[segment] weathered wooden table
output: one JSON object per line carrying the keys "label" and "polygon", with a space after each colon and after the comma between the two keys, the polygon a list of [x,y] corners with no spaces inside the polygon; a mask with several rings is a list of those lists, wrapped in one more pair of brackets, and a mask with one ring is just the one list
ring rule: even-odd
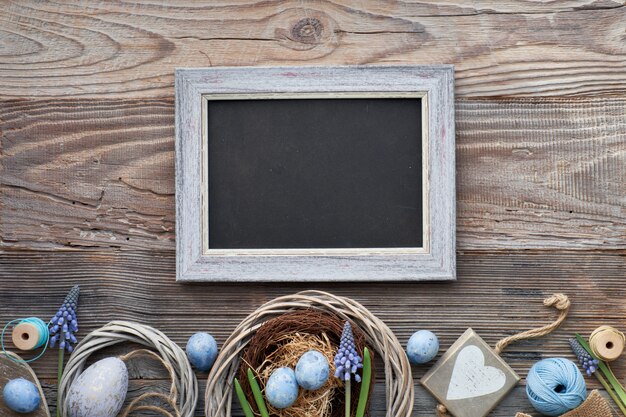
{"label": "weathered wooden table", "polygon": [[[80,336],[112,319],[136,320],[157,327],[181,345],[195,331],[210,331],[221,342],[246,314],[269,298],[311,287],[354,297],[386,321],[404,343],[417,328],[434,329],[445,349],[470,325],[492,345],[501,338],[551,319],[540,301],[552,292],[565,292],[572,298],[573,308],[565,326],[546,338],[512,345],[503,357],[523,378],[534,361],[551,356],[572,357],[566,340],[575,332],[586,334],[603,323],[626,328],[626,51],[624,45],[626,10],[622,2],[582,0],[558,2],[464,2],[457,0],[429,2],[327,1],[243,1],[114,2],[91,1],[78,4],[26,1],[4,2],[0,8],[0,245],[0,320],[33,315],[49,318],[73,283],[81,284]],[[181,285],[174,282],[174,68],[225,65],[299,65],[306,64],[447,63],[456,64],[458,282],[451,284]],[[155,385],[166,386],[165,374],[149,363],[132,367],[131,398]],[[55,405],[56,355],[52,352],[34,364],[51,404]],[[521,384],[492,414],[504,417],[530,408]],[[418,386],[415,415],[434,415],[434,401]],[[626,358],[613,367],[622,378],[626,377]],[[384,409],[380,384],[374,407]],[[418,379],[427,368],[414,367]],[[198,374],[202,391],[206,375]]]}

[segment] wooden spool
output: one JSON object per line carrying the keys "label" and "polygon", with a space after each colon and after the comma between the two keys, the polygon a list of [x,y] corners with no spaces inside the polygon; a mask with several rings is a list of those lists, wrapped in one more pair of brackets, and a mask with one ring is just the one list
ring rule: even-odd
{"label": "wooden spool", "polygon": [[14,327],[12,334],[12,340],[14,345],[19,349],[25,351],[30,351],[36,349],[40,336],[39,332],[37,328],[34,324],[30,323],[21,323]]}
{"label": "wooden spool", "polygon": [[617,359],[624,351],[624,339],[621,334],[611,329],[606,328],[595,333],[590,339],[590,343],[594,352],[600,358],[606,361],[612,361]]}

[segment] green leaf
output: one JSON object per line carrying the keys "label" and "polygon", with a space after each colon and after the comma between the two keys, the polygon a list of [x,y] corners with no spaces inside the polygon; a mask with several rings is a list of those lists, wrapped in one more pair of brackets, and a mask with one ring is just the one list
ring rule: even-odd
{"label": "green leaf", "polygon": [[254,414],[252,409],[250,405],[245,396],[245,395],[237,378],[236,377],[234,381],[236,393],[243,411],[245,416],[246,417],[254,417]]}
{"label": "green leaf", "polygon": [[368,349],[365,347],[364,352],[362,378],[361,386],[359,396],[358,404],[356,412],[356,417],[364,417],[366,407],[368,400],[369,393],[371,381],[371,356]]}
{"label": "green leaf", "polygon": [[599,360],[599,369],[603,372],[604,376],[608,381],[621,401],[622,405],[626,406],[626,393],[621,385],[617,379],[607,365],[595,355],[587,343],[584,339],[580,334],[576,334],[576,338],[586,351],[595,359]]}
{"label": "green leaf", "polygon": [[255,401],[260,412],[262,417],[269,417],[269,413],[266,406],[264,399],[259,386],[251,369],[248,367],[248,378],[252,391]]}

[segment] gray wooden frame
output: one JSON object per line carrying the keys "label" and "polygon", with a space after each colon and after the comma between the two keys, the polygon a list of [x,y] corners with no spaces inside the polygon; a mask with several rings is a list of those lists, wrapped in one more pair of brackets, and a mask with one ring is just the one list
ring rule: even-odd
{"label": "gray wooden frame", "polygon": [[[176,276],[179,281],[381,281],[452,280],[456,278],[455,234],[455,143],[454,122],[454,70],[451,65],[431,66],[357,66],[335,67],[236,67],[177,69],[175,82],[176,100]],[[208,247],[206,214],[207,200],[205,183],[207,179],[206,144],[206,102],[214,98],[227,99],[341,97],[372,97],[421,97],[423,104],[424,218],[424,246],[420,248],[348,249],[215,250]]]}

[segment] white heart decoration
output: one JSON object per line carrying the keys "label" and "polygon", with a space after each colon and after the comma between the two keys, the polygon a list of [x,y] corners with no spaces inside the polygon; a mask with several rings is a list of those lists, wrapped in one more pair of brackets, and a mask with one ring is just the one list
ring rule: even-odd
{"label": "white heart decoration", "polygon": [[461,350],[457,357],[452,374],[446,398],[448,400],[457,400],[481,396],[493,393],[503,388],[506,382],[506,376],[504,372],[497,368],[485,365],[484,355],[480,348],[474,345],[468,345]]}

